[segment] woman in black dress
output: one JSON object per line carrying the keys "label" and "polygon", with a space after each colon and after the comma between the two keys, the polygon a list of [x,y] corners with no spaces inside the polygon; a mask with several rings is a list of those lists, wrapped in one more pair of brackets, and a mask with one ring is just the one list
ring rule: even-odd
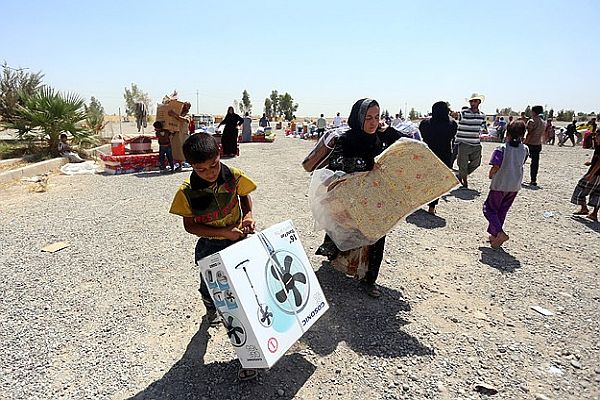
{"label": "woman in black dress", "polygon": [[[385,129],[380,128],[380,108],[376,100],[366,98],[357,101],[352,108],[348,121],[350,129],[339,136],[329,159],[328,170],[341,170],[347,173],[359,172],[372,170],[375,164],[374,159],[402,135],[390,126]],[[385,235],[375,243],[364,248],[367,252],[368,258],[367,272],[361,283],[365,288],[368,295],[372,297],[379,297],[381,293],[375,284],[383,257],[385,241]],[[324,241],[315,254],[326,256],[332,261],[341,253],[327,234]]]}
{"label": "woman in black dress", "polygon": [[234,112],[234,108],[230,106],[224,119],[218,124],[217,129],[222,125],[225,125],[221,139],[221,143],[224,157],[235,157],[237,154],[238,128],[243,122],[243,120],[239,115]]}
{"label": "woman in black dress", "polygon": [[[453,161],[452,158],[452,144],[457,132],[457,125],[456,121],[450,118],[448,104],[443,101],[433,103],[432,110],[432,115],[430,119],[423,120],[419,125],[419,129],[424,142],[428,145],[430,149],[448,168],[452,168]],[[435,207],[438,203],[438,198],[429,204],[428,212],[433,215],[436,213]]]}

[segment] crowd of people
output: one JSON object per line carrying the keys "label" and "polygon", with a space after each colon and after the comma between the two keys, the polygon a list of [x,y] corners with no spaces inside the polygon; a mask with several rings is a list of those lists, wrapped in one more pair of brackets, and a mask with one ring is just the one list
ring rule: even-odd
{"label": "crowd of people", "polygon": [[[224,125],[221,148],[214,136],[206,133],[191,134],[182,145],[183,156],[191,166],[193,172],[178,189],[171,205],[170,212],[182,217],[184,230],[199,237],[195,250],[195,261],[226,248],[255,231],[251,194],[258,185],[241,170],[222,163],[220,155],[233,156],[237,153],[238,128],[247,129],[249,116],[241,117],[230,107],[219,127]],[[522,185],[525,161],[531,157],[529,186],[536,188],[542,144],[547,140],[548,124],[541,119],[543,107],[534,105],[531,117],[498,124],[504,140],[492,153],[489,163],[490,190],[481,210],[488,221],[489,240],[493,248],[500,248],[509,238],[503,227],[506,217]],[[469,190],[468,177],[481,165],[482,153],[479,130],[487,118],[479,108],[485,96],[474,94],[465,100],[470,104],[454,115],[446,102],[440,101],[433,104],[430,118],[423,120],[419,126],[420,135],[429,148],[448,168],[452,168],[456,157],[458,168],[457,177],[464,190]],[[376,157],[397,140],[406,136],[382,119],[378,101],[364,97],[353,105],[347,121],[348,129],[339,135],[327,160],[326,169],[348,173],[372,171]],[[366,264],[366,274],[359,283],[367,295],[376,298],[382,295],[376,283],[384,254],[385,236],[368,246],[343,252],[339,250],[331,238],[326,235],[316,253],[333,261],[341,257],[347,261],[360,252],[360,257]],[[586,163],[590,168],[576,186],[571,201],[581,207],[575,213],[597,221],[598,208],[600,204],[600,135],[595,135],[595,151],[592,160]],[[207,289],[205,282],[201,282],[199,291],[207,310],[206,316],[212,326],[220,324],[220,317]],[[242,380],[255,378],[258,371],[241,368],[238,376]],[[317,121],[317,131],[321,134],[328,127],[322,114]],[[342,126],[343,121],[338,112],[333,121],[334,128]],[[437,199],[428,204],[430,214],[436,214]],[[269,121],[264,114],[259,124],[266,127]],[[168,151],[164,156],[173,163]]]}

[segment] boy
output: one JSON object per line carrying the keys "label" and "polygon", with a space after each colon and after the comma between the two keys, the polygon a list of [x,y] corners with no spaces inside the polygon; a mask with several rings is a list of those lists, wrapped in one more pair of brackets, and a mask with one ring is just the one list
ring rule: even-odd
{"label": "boy", "polygon": [[158,138],[159,148],[159,167],[161,171],[165,170],[164,162],[166,157],[168,160],[171,168],[171,172],[174,172],[174,162],[172,153],[171,140],[172,133],[163,129],[163,123],[160,121],[156,121],[153,125],[155,131]]}
{"label": "boy", "polygon": [[81,163],[85,161],[79,156],[79,154],[73,151],[67,141],[67,135],[63,132],[60,136],[60,140],[57,147],[58,149],[58,153],[62,156],[68,158],[70,163]]}
{"label": "boy", "polygon": [[[183,216],[184,230],[199,237],[195,250],[195,261],[222,250],[249,234],[254,233],[255,225],[252,215],[252,204],[250,193],[256,189],[256,184],[239,169],[221,164],[219,147],[212,134],[198,133],[189,137],[183,144],[184,157],[193,169],[189,179],[182,184],[176,193],[170,209],[170,213]],[[205,282],[201,279],[200,291],[206,310],[206,314],[211,326],[218,326],[220,319]],[[240,380],[254,379],[258,373],[254,370],[241,369],[238,376]]]}

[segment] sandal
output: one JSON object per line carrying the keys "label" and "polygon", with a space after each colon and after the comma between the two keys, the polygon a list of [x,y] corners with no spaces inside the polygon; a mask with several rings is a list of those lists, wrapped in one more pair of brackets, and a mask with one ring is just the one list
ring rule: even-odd
{"label": "sandal", "polygon": [[241,381],[246,381],[251,380],[257,378],[258,374],[258,373],[256,369],[250,369],[240,368],[238,372],[238,379]]}
{"label": "sandal", "polygon": [[574,211],[573,215],[588,215],[589,211],[589,210],[579,210],[575,212]]}
{"label": "sandal", "polygon": [[378,298],[381,296],[381,292],[374,283],[369,283],[361,279],[360,283],[364,288],[365,291],[367,295],[373,298]]}
{"label": "sandal", "polygon": [[590,214],[585,217],[593,221],[598,222],[598,218],[597,217],[592,215],[593,214]]}

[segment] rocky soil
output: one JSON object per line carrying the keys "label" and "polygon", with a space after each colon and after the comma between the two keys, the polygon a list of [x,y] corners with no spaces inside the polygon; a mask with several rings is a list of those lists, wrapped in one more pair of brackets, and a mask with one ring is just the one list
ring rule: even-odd
{"label": "rocky soil", "polygon": [[[474,190],[455,190],[441,200],[435,217],[419,210],[398,225],[389,236],[379,281],[384,295],[377,300],[365,296],[354,281],[331,269],[313,254],[323,234],[312,231],[307,192],[309,177],[299,164],[313,143],[281,137],[272,144],[241,144],[241,158],[224,162],[244,169],[260,185],[253,198],[259,229],[292,218],[332,308],[271,370],[262,373],[256,382],[237,382],[238,363],[223,328],[208,328],[198,293],[198,274],[193,264],[194,237],[184,232],[180,219],[167,213],[173,194],[186,175],[149,173],[117,176],[51,176],[47,193],[30,193],[25,186],[14,186],[0,190],[0,398],[11,399],[334,399],[600,399],[599,285],[600,224],[571,216],[570,195],[592,152],[578,148],[545,146],[542,153],[539,190],[522,189],[508,217],[505,231],[512,237],[503,250],[492,250],[485,240],[485,220],[480,210],[488,190],[487,167],[478,168],[470,182]],[[59,241],[68,241],[71,246],[54,253],[40,252],[41,247]],[[554,313],[547,317],[531,308],[536,305]],[[484,163],[495,145],[484,144]]]}

